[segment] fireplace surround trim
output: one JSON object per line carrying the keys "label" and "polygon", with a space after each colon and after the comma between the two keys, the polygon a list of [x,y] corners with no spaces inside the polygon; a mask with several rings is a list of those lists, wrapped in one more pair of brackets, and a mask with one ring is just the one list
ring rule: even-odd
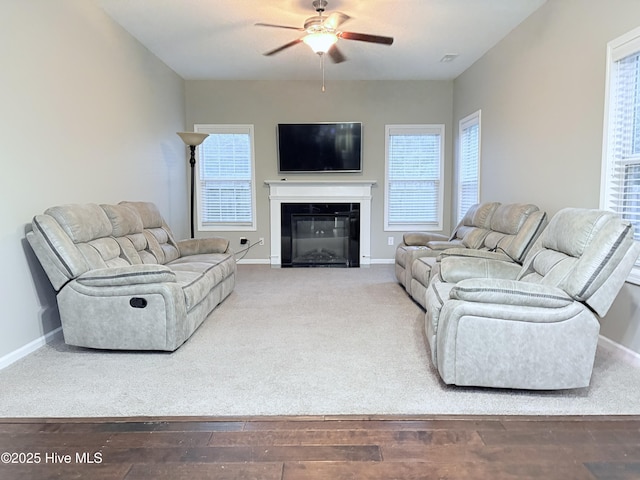
{"label": "fireplace surround trim", "polygon": [[371,254],[371,189],[377,182],[373,180],[268,180],[264,182],[269,186],[270,216],[270,262],[272,266],[281,266],[281,204],[286,203],[360,203],[360,255],[359,262],[360,266],[370,266]]}

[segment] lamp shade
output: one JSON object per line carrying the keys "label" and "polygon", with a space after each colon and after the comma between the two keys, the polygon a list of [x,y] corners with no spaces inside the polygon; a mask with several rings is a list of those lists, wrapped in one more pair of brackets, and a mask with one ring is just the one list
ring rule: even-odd
{"label": "lamp shade", "polygon": [[177,133],[187,146],[195,146],[199,145],[207,138],[209,134],[204,133],[188,132],[177,132]]}
{"label": "lamp shade", "polygon": [[331,46],[337,42],[338,38],[334,33],[325,32],[309,33],[303,38],[303,42],[311,47],[312,50],[316,53],[327,53]]}

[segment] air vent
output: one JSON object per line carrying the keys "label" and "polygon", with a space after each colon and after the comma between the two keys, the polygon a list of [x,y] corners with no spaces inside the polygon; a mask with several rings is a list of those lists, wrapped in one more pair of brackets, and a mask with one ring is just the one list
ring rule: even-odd
{"label": "air vent", "polygon": [[458,56],[458,54],[453,53],[451,54],[445,54],[440,60],[441,63],[448,63],[454,61]]}

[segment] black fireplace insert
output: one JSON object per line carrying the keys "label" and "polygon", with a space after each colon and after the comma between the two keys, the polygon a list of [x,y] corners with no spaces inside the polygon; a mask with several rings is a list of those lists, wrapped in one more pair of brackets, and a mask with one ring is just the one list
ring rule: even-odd
{"label": "black fireplace insert", "polygon": [[360,211],[360,203],[282,203],[281,208],[281,267],[359,267]]}

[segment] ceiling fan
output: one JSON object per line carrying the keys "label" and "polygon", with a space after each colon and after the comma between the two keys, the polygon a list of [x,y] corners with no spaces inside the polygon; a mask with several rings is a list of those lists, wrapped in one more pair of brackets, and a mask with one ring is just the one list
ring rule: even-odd
{"label": "ceiling fan", "polygon": [[303,27],[296,27],[262,23],[256,23],[256,25],[270,27],[289,29],[304,32],[303,36],[268,52],[263,55],[270,56],[302,42],[310,46],[313,51],[320,55],[328,54],[334,63],[341,63],[347,59],[336,46],[337,39],[354,40],[387,45],[391,45],[395,39],[390,37],[343,31],[338,28],[351,17],[341,12],[333,12],[327,16],[323,15],[327,5],[327,0],[314,0],[312,4],[318,15],[306,19]]}

